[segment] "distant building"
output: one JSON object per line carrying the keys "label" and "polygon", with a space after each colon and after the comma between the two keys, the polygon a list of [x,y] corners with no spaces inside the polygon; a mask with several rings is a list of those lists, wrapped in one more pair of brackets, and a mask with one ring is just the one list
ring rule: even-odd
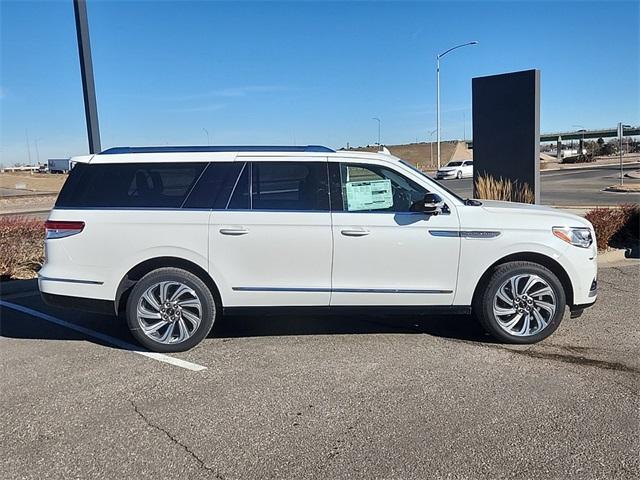
{"label": "distant building", "polygon": [[73,166],[70,162],[69,158],[65,159],[48,159],[48,167],[49,173],[68,173]]}

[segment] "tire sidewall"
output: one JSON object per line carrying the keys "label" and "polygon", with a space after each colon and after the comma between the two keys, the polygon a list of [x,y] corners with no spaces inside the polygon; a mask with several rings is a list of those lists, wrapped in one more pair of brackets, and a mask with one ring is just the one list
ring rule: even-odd
{"label": "tire sidewall", "polygon": [[[216,303],[210,290],[204,282],[197,276],[187,271],[175,268],[163,268],[150,272],[135,284],[127,301],[126,312],[126,320],[130,332],[139,343],[151,351],[164,353],[173,352],[179,352],[191,349],[202,341],[209,333],[214,323],[218,311]],[[164,344],[153,340],[143,333],[137,319],[137,304],[141,296],[149,287],[163,281],[175,281],[187,285],[195,291],[201,303],[202,309],[202,315],[201,322],[196,332],[184,342],[173,344]]]}
{"label": "tire sidewall", "polygon": [[[559,326],[565,314],[566,300],[565,292],[559,279],[549,270],[543,266],[527,262],[520,262],[508,269],[509,264],[504,264],[502,268],[498,268],[490,280],[484,295],[482,295],[481,304],[476,306],[481,309],[482,322],[492,335],[500,340],[508,343],[529,344],[538,342],[551,335]],[[502,283],[513,276],[522,274],[536,274],[545,280],[553,290],[556,300],[556,310],[551,320],[545,329],[535,335],[522,337],[509,334],[500,327],[493,312],[493,301],[498,289]]]}

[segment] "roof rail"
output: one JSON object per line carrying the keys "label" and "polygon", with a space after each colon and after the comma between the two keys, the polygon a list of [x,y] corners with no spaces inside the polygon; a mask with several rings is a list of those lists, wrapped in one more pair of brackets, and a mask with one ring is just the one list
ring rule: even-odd
{"label": "roof rail", "polygon": [[148,153],[175,153],[198,152],[204,153],[211,152],[314,152],[335,153],[335,151],[327,147],[318,145],[296,146],[258,146],[250,145],[248,146],[168,146],[146,147],[115,147],[102,151],[100,155],[109,154]]}

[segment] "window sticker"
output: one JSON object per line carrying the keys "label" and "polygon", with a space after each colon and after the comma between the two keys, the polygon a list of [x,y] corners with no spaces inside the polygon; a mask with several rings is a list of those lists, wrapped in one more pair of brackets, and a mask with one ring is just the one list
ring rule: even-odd
{"label": "window sticker", "polygon": [[388,179],[369,181],[346,182],[347,211],[360,211],[386,209],[393,206],[393,198],[391,180]]}

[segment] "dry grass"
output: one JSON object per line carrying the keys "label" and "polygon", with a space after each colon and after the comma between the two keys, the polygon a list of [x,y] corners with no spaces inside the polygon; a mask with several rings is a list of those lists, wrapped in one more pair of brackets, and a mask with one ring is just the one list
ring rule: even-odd
{"label": "dry grass", "polygon": [[25,217],[0,217],[0,281],[12,278],[22,279],[27,278],[34,278],[44,262],[44,229],[42,220]]}
{"label": "dry grass", "polygon": [[632,248],[636,247],[640,241],[640,205],[636,204],[625,204],[612,208],[596,208],[589,211],[585,216],[594,226],[598,248],[600,250],[605,250],[610,247],[615,248]]}
{"label": "dry grass", "polygon": [[475,186],[477,197],[481,199],[509,201],[524,203],[535,203],[535,197],[533,192],[527,183],[520,184],[501,177],[498,179],[489,175],[481,175],[476,181]]}

